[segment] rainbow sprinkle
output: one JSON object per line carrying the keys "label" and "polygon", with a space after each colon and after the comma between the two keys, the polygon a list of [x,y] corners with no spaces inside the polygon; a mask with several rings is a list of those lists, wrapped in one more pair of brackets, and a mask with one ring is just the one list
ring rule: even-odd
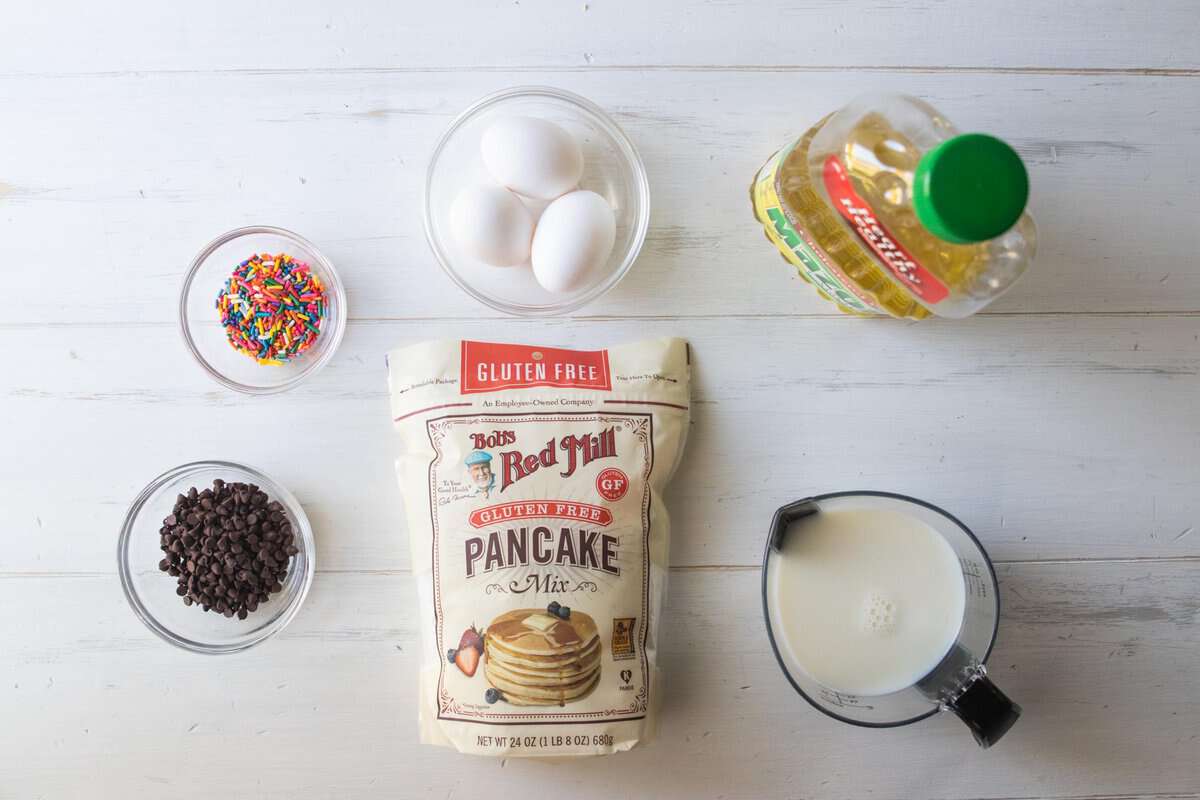
{"label": "rainbow sprinkle", "polygon": [[271,255],[263,253],[254,255],[237,266],[217,297],[216,305],[229,342],[237,350],[256,359],[259,364],[281,365],[304,352],[316,342],[326,307],[325,291],[320,280],[306,264],[298,262],[286,254]]}

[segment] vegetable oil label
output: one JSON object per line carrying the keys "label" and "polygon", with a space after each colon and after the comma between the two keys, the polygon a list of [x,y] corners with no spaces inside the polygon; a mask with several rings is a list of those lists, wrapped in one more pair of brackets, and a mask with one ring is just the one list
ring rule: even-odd
{"label": "vegetable oil label", "polygon": [[856,191],[844,166],[836,156],[831,155],[824,161],[823,182],[835,209],[849,224],[863,243],[867,245],[889,271],[916,296],[927,303],[935,304],[946,298],[949,292],[947,286],[919,263],[895,238],[877,217],[867,202]]}
{"label": "vegetable oil label", "polygon": [[681,340],[664,340],[608,350],[582,351],[465,341],[422,345],[389,354],[394,418],[407,447],[397,466],[406,497],[414,563],[422,605],[421,730],[424,741],[452,744],[461,751],[497,755],[567,755],[608,753],[648,739],[658,693],[655,668],[657,621],[665,586],[667,519],[659,494],[678,458],[687,421],[688,348]]}
{"label": "vegetable oil label", "polygon": [[780,200],[779,181],[779,168],[796,144],[792,144],[775,154],[761,169],[752,188],[752,198],[756,216],[764,228],[766,234],[787,260],[797,268],[800,274],[832,301],[853,312],[863,314],[884,314],[875,299],[860,288],[826,255],[805,228],[787,214]]}

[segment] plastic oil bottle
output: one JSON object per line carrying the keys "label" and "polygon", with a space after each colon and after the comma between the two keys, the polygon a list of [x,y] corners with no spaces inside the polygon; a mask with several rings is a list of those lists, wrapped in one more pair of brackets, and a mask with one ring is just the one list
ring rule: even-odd
{"label": "plastic oil bottle", "polygon": [[1022,160],[1008,144],[987,134],[960,134],[939,112],[919,99],[900,95],[871,93],[824,118],[801,137],[771,157],[757,175],[751,191],[755,214],[771,241],[821,295],[847,313],[919,319],[932,315],[959,319],[971,315],[1004,293],[1032,262],[1037,241],[1034,222],[1025,210],[1029,182]]}

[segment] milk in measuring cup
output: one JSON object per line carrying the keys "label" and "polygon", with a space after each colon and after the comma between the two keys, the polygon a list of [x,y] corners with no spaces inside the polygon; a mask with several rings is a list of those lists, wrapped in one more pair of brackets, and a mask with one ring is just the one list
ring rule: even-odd
{"label": "milk in measuring cup", "polygon": [[935,668],[955,643],[964,616],[965,588],[962,570],[954,550],[938,532],[921,520],[896,511],[863,510],[824,511],[794,523],[797,527],[783,539],[778,568],[772,571],[767,590],[773,607],[777,610],[783,645],[794,660],[813,680],[834,691],[854,695],[882,695],[908,688]]}

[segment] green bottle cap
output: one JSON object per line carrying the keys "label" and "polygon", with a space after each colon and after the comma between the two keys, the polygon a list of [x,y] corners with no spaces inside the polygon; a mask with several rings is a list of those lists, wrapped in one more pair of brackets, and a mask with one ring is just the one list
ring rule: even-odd
{"label": "green bottle cap", "polygon": [[1020,157],[1007,143],[986,134],[972,133],[955,136],[942,142],[922,156],[914,173],[913,202],[917,218],[934,235],[951,243],[964,244],[992,239],[1010,229],[1021,216],[1028,198],[1028,176]]}

